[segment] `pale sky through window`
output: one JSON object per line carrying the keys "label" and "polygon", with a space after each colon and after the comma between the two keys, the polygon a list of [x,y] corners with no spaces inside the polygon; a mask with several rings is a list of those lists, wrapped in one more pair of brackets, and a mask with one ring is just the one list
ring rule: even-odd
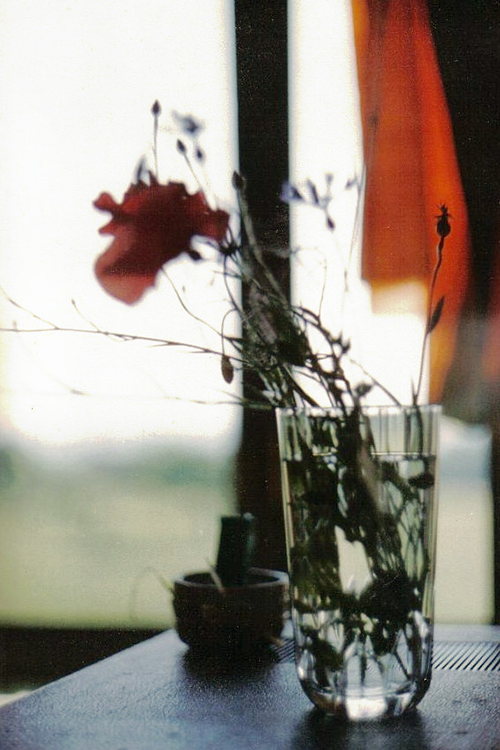
{"label": "pale sky through window", "polygon": [[[120,200],[142,156],[151,156],[152,127],[151,104],[158,98],[166,114],[172,110],[197,116],[207,125],[202,139],[211,187],[221,206],[232,207],[231,174],[237,163],[235,115],[234,24],[230,0],[107,0],[50,0],[21,3],[7,0],[0,11],[0,165],[0,260],[1,286],[20,304],[62,327],[97,327],[116,331],[215,343],[207,331],[185,320],[166,279],[139,304],[129,308],[107,297],[93,277],[93,260],[110,240],[96,233],[107,217],[94,209],[91,202],[104,189]],[[186,398],[219,402],[227,399],[218,359],[183,353],[178,358],[164,348],[118,343],[95,336],[48,333],[35,335],[7,334],[1,335],[1,427],[42,443],[123,440],[168,434],[181,438],[199,437],[234,447],[239,412],[226,406],[191,406]],[[346,197],[340,187],[361,165],[353,60],[345,44],[351,33],[347,1],[318,0],[314,3],[290,2],[291,33],[292,175],[297,181],[309,177],[320,183],[327,171],[335,175],[337,230],[332,249],[346,258],[354,223],[353,193]],[[356,303],[355,315],[344,309],[344,322],[360,334],[362,349],[377,369],[390,339],[398,346],[398,367],[377,376],[414,372],[422,322],[414,316],[380,316],[376,336],[366,332],[370,316],[367,291],[361,290],[362,304]],[[187,259],[168,270],[179,288],[186,287],[195,312],[219,322],[222,312],[216,278],[210,269]],[[160,136],[160,178],[190,180],[170,133]],[[310,215],[293,224],[294,241],[304,247],[331,246],[331,237],[316,231],[318,217]],[[304,302],[317,299],[322,277],[304,273],[299,293]],[[0,310],[5,325],[16,319],[20,327],[37,323],[2,301]],[[394,336],[394,329],[405,325],[413,333]],[[327,297],[338,300],[333,280]],[[409,397],[410,376],[402,398]],[[206,291],[209,299],[196,308]],[[353,259],[359,263],[359,244]]]}
{"label": "pale sky through window", "polygon": [[[150,113],[152,103],[159,98],[166,116],[160,121],[167,126],[169,110],[198,117],[206,126],[202,141],[211,188],[224,208],[233,199],[230,188],[231,174],[236,165],[234,55],[232,4],[227,0],[168,2],[161,0],[79,0],[18,3],[8,0],[1,7],[0,162],[3,168],[0,189],[0,267],[2,288],[20,304],[60,326],[90,327],[84,318],[102,329],[207,342],[207,332],[185,319],[165,280],[144,301],[130,308],[108,297],[97,284],[92,270],[95,257],[111,240],[96,233],[108,217],[90,205],[103,189],[120,199],[132,179],[141,156],[151,156],[153,118]],[[41,442],[56,443],[167,434],[224,439],[235,419],[232,408],[189,405],[181,399],[224,400],[226,390],[218,361],[187,354],[176,357],[169,351],[140,344],[120,344],[96,337],[51,333],[35,335],[6,334],[1,337],[2,425]],[[169,271],[180,289],[185,283],[190,301],[197,302],[207,289],[209,298],[202,312],[218,324],[222,309],[213,310],[222,294],[213,283],[213,270],[186,260]],[[162,132],[159,141],[160,178],[190,181],[190,175],[175,147],[175,136]],[[3,323],[17,320],[19,326],[39,324],[2,302]],[[211,393],[204,392],[205,381],[211,381]],[[72,390],[82,391],[86,396],[72,396]]]}
{"label": "pale sky through window", "polygon": [[[346,183],[354,178],[361,182],[363,174],[362,142],[350,0],[306,2],[291,0],[290,23],[294,43],[290,64],[290,88],[292,148],[291,171],[293,181],[312,179],[320,191],[325,189],[325,175],[333,175],[331,211],[336,227],[332,235],[312,208],[310,213],[298,211],[293,221],[293,244],[305,249],[298,258],[313,257],[318,247],[317,262],[307,269],[299,262],[295,276],[299,296],[304,305],[317,309],[320,290],[325,285],[322,312],[333,332],[344,330],[351,340],[356,359],[403,402],[411,403],[411,379],[416,382],[423,334],[425,304],[420,286],[410,284],[394,289],[385,314],[373,315],[369,287],[360,280],[362,197],[354,190],[345,190]],[[387,400],[380,391],[374,391],[372,401],[382,404]],[[349,271],[348,294],[345,293],[344,267]]]}

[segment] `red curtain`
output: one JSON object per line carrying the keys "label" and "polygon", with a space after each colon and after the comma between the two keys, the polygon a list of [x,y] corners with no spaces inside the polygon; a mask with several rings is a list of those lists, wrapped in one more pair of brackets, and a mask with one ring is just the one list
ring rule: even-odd
{"label": "red curtain", "polygon": [[383,287],[406,281],[420,281],[428,288],[437,255],[436,217],[445,203],[451,215],[452,232],[446,240],[435,300],[446,295],[442,320],[431,336],[431,374],[430,401],[440,401],[445,376],[453,357],[458,317],[466,292],[469,276],[469,238],[467,212],[455,151],[452,128],[432,37],[426,0],[352,0],[357,55],[366,170],[366,187],[363,244],[363,276],[370,284],[374,295]]}

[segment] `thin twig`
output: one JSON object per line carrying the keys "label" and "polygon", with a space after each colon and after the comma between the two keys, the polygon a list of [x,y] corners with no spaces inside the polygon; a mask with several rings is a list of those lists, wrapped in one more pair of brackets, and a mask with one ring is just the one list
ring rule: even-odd
{"label": "thin twig", "polygon": [[419,396],[422,384],[424,364],[427,345],[431,330],[431,322],[433,314],[434,294],[437,280],[442,261],[442,252],[444,247],[445,235],[440,238],[437,250],[437,261],[433,272],[429,294],[428,307],[426,326],[423,339],[420,363],[419,375],[416,388],[413,399],[414,403],[418,403]]}

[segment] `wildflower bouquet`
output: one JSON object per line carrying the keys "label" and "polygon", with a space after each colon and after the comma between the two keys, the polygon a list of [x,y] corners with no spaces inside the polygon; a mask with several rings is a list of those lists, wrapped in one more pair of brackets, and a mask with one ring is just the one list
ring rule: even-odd
{"label": "wildflower bouquet", "polygon": [[[179,182],[160,183],[157,168],[157,140],[160,106],[156,101],[152,109],[154,120],[154,170],[142,166],[119,204],[107,192],[98,196],[94,206],[111,214],[111,220],[100,230],[114,239],[95,264],[96,277],[107,292],[129,305],[138,301],[169,262],[184,254],[195,264],[207,253],[215,253],[225,284],[229,308],[226,316],[236,315],[240,323],[239,334],[225,333],[225,316],[220,331],[220,360],[223,379],[229,384],[238,370],[253,373],[252,391],[242,404],[277,409],[290,580],[299,677],[308,696],[324,710],[357,718],[399,714],[422,697],[429,683],[432,634],[432,591],[438,408],[418,405],[427,342],[442,314],[444,298],[434,301],[434,291],[450,226],[448,207],[443,204],[436,219],[437,259],[431,283],[420,370],[411,405],[404,407],[351,356],[351,344],[342,331],[331,333],[319,313],[290,301],[272,271],[274,258],[291,255],[291,249],[260,247],[246,200],[244,176],[233,174],[233,184],[239,208],[235,218],[212,202],[201,184],[193,195]],[[329,178],[324,195],[310,180],[302,186],[284,185],[282,200],[315,207],[331,233],[336,229],[329,210],[332,198]],[[192,117],[177,117],[181,133],[176,146],[194,176],[203,168],[204,155],[198,143],[199,125]],[[367,395],[376,388],[392,399],[393,407],[370,409],[365,404]],[[348,181],[345,189],[362,191],[359,179]],[[235,288],[235,281],[244,289],[243,302]]]}
{"label": "wildflower bouquet", "polygon": [[[95,207],[111,214],[111,219],[99,232],[113,236],[111,244],[97,260],[95,270],[99,282],[110,295],[127,304],[137,303],[155,282],[165,266],[183,254],[195,263],[205,257],[192,241],[201,239],[205,248],[214,251],[221,264],[230,306],[225,317],[236,315],[241,324],[241,336],[225,335],[223,322],[220,333],[220,357],[222,374],[227,383],[233,380],[234,371],[244,369],[258,375],[260,386],[254,393],[253,405],[276,407],[314,405],[348,408],[358,406],[373,388],[379,388],[397,404],[397,399],[357,364],[362,379],[354,384],[345,374],[355,364],[350,357],[351,345],[342,332],[332,334],[324,324],[319,313],[290,302],[272,271],[273,258],[291,257],[291,249],[261,247],[257,241],[246,199],[244,177],[234,172],[233,183],[239,207],[236,218],[212,204],[200,180],[197,193],[189,194],[184,184],[176,182],[160,183],[157,174],[157,139],[160,105],[156,101],[152,108],[154,119],[154,170],[147,169],[141,161],[135,179],[119,204],[107,193],[102,193],[94,202]],[[442,205],[437,221],[438,257],[431,284],[428,319],[424,338],[419,379],[413,395],[414,404],[418,402],[421,386],[425,349],[428,337],[439,321],[444,302],[442,297],[434,307],[433,293],[441,262],[445,238],[450,233],[449,214],[446,205]],[[323,196],[312,182],[308,181],[304,186],[283,185],[282,196],[283,201],[318,207],[328,230],[335,232],[335,224],[329,213],[332,197],[328,189]],[[177,149],[182,154],[191,173],[198,175],[198,167],[202,170],[205,157],[198,143],[200,125],[194,118],[175,115],[182,135],[177,141]],[[244,306],[233,290],[236,279],[246,291]],[[346,189],[361,191],[360,180],[354,179],[346,183]],[[236,229],[231,219],[237,218]]]}

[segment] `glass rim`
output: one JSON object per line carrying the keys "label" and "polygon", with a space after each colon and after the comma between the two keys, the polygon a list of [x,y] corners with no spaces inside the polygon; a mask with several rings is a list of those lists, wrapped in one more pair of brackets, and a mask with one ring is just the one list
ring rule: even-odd
{"label": "glass rim", "polygon": [[[366,415],[375,414],[384,414],[416,413],[420,412],[430,414],[442,415],[442,404],[391,404],[377,405],[366,404],[360,406],[361,413]],[[341,416],[352,413],[357,408],[353,405],[346,406],[345,410],[338,406],[330,406],[324,407],[318,406],[306,405],[304,406],[290,406],[276,407],[275,412],[277,416],[285,416],[304,415],[312,417],[329,416]]]}

